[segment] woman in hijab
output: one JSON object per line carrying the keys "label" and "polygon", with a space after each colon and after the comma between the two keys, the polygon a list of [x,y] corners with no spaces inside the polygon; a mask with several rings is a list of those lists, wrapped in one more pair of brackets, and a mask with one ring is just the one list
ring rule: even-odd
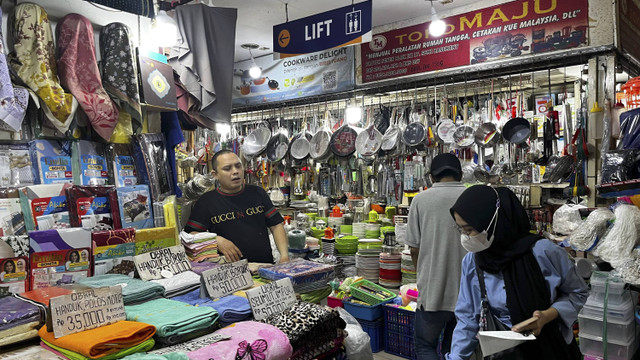
{"label": "woman in hijab", "polygon": [[526,341],[507,354],[500,354],[497,359],[583,359],[574,339],[572,327],[588,295],[588,290],[565,251],[550,241],[530,233],[530,223],[526,212],[513,192],[506,188],[495,188],[477,185],[464,191],[450,210],[460,230],[462,246],[470,252],[463,258],[460,290],[455,312],[458,321],[453,335],[451,351],[447,356],[447,360],[470,359],[478,344],[477,335],[480,330],[498,330],[486,327],[491,321],[499,325],[498,320],[503,324],[505,329],[523,333],[532,333],[537,340]]}

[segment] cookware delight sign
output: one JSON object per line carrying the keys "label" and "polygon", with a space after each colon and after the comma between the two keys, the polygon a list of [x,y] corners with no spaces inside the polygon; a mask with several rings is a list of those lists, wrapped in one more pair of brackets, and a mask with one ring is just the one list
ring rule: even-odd
{"label": "cookware delight sign", "polygon": [[559,0],[520,0],[459,15],[443,18],[447,28],[443,36],[431,37],[428,30],[429,22],[373,35],[372,41],[361,45],[362,82],[366,83],[409,75],[461,66],[542,53],[578,47],[588,43],[587,33],[588,23],[588,0],[563,1]]}

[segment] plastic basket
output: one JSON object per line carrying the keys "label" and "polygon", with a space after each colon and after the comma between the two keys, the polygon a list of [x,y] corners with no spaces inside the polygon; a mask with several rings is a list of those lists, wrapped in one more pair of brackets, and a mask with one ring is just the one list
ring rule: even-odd
{"label": "plastic basket", "polygon": [[384,321],[381,317],[378,321],[369,321],[358,319],[358,321],[362,327],[365,332],[369,335],[371,348],[374,353],[381,351],[384,347]]}
{"label": "plastic basket", "polygon": [[383,309],[385,326],[385,352],[402,357],[410,359],[416,359],[414,343],[414,326],[415,312],[391,306],[383,305]]}
{"label": "plastic basket", "polygon": [[[371,305],[375,305],[386,302],[396,297],[396,294],[370,281],[366,280],[359,280],[350,285],[350,290],[353,297],[357,299],[365,302]],[[363,285],[373,289],[377,290],[385,294],[386,296],[385,298],[381,298],[371,295],[367,292],[359,288]]]}
{"label": "plastic basket", "polygon": [[348,297],[342,300],[344,309],[350,314],[359,320],[374,321],[383,318],[383,313],[382,304],[372,305],[365,305],[351,302],[352,297]]}
{"label": "plastic basket", "polygon": [[327,298],[327,306],[332,307],[330,308],[342,307],[344,308],[343,304],[342,299],[329,296]]}

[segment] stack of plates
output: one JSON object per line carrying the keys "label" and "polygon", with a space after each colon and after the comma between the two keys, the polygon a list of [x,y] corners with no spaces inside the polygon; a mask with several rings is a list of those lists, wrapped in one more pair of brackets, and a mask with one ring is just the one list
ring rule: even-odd
{"label": "stack of plates", "polygon": [[365,223],[353,223],[352,226],[352,235],[357,237],[360,238],[365,238]]}
{"label": "stack of plates", "polygon": [[357,252],[358,248],[358,238],[354,236],[343,236],[336,239],[335,248],[338,254],[343,255],[353,255]]}
{"label": "stack of plates", "polygon": [[353,226],[351,225],[340,225],[340,234],[343,235],[352,235],[353,231]]}
{"label": "stack of plates", "polygon": [[379,256],[380,267],[379,276],[379,283],[381,286],[394,288],[400,286],[402,278],[401,269],[401,255],[399,254],[381,253]]}
{"label": "stack of plates", "polygon": [[382,249],[382,242],[378,239],[360,239],[358,243],[358,251],[355,258],[356,263],[357,275],[361,276],[370,281],[378,283],[379,278],[379,268],[380,264],[379,260],[379,256]]}
{"label": "stack of plates", "polygon": [[380,224],[368,223],[365,226],[365,233],[363,237],[368,238],[379,238],[380,234]]}
{"label": "stack of plates", "polygon": [[327,225],[332,228],[335,229],[336,229],[341,225],[343,224],[343,217],[334,217],[330,216],[329,218],[328,216],[328,221]]}
{"label": "stack of plates", "polygon": [[402,285],[416,283],[417,281],[416,269],[413,264],[411,257],[410,250],[406,250],[402,252],[401,261]]}

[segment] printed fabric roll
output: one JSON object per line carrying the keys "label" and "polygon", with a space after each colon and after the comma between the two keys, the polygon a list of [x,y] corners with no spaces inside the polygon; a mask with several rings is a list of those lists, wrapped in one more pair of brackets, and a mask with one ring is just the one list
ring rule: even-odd
{"label": "printed fabric roll", "polygon": [[120,321],[115,323],[73,334],[66,335],[56,339],[53,332],[47,332],[44,327],[40,329],[39,335],[44,342],[48,345],[59,351],[61,349],[70,351],[91,359],[103,358],[106,356],[120,352],[124,349],[136,347],[151,339],[155,333],[155,328],[151,325],[142,322],[126,321]]}
{"label": "printed fabric roll", "polygon": [[197,307],[177,301],[169,299],[157,299],[149,301],[144,304],[125,306],[125,310],[127,315],[127,320],[143,322],[156,326],[158,337],[165,337],[186,334],[213,326],[218,317],[218,313],[214,309],[207,307]]}
{"label": "printed fabric roll", "polygon": [[123,300],[125,305],[130,305],[147,301],[163,296],[165,291],[162,285],[151,282],[131,278],[127,275],[113,274],[105,274],[101,275],[82,279],[78,282],[79,284],[93,288],[105,287],[126,284],[122,288]]}
{"label": "printed fabric roll", "polygon": [[233,324],[226,327],[215,332],[215,334],[228,335],[232,339],[217,342],[195,351],[188,353],[189,358],[193,360],[226,359],[260,359],[271,360],[288,359],[291,357],[293,350],[286,335],[280,330],[272,325],[251,321],[246,321]]}

